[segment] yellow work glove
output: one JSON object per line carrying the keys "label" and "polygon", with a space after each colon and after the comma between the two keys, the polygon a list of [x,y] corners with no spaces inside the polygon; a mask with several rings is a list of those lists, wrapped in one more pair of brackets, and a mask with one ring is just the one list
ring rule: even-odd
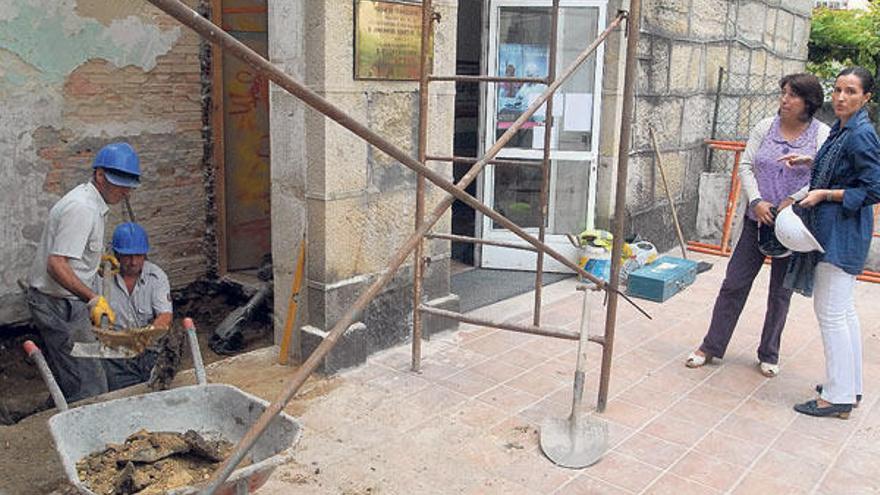
{"label": "yellow work glove", "polygon": [[88,305],[90,309],[91,320],[94,326],[100,327],[102,317],[106,316],[110,325],[115,324],[115,314],[104,296],[96,296],[89,301]]}
{"label": "yellow work glove", "polygon": [[120,264],[116,257],[112,254],[106,253],[101,256],[100,270],[100,274],[103,278],[105,266],[105,263],[109,263],[110,267],[110,275],[115,275],[119,273],[120,269]]}

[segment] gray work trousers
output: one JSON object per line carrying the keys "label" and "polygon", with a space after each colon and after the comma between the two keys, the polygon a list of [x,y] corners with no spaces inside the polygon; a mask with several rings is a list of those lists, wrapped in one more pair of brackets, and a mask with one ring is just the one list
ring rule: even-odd
{"label": "gray work trousers", "polygon": [[74,342],[96,342],[97,340],[92,330],[87,304],[81,301],[49,296],[31,288],[27,295],[27,302],[35,325],[39,331],[43,341],[42,349],[54,377],[68,402],[73,402],[104,393],[108,391],[107,381],[100,359],[72,357],[71,352]]}

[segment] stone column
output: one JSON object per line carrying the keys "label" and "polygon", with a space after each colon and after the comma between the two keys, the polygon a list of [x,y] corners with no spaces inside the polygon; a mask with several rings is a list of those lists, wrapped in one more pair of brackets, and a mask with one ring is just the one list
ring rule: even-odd
{"label": "stone column", "polygon": [[[308,354],[369,284],[374,281],[414,228],[415,174],[336,123],[309,109],[303,116],[301,103],[289,103],[290,97],[279,95],[272,100],[273,180],[273,253],[275,262],[277,330],[282,328],[297,243],[304,227],[308,237],[307,279],[302,290],[308,306],[299,319],[303,324],[304,354]],[[416,156],[418,117],[418,83],[414,81],[366,81],[353,79],[353,50],[354,3],[349,0],[300,1],[273,13],[270,4],[270,17],[276,17],[280,41],[269,45],[278,62],[291,63],[291,69],[304,71],[305,82],[314,90],[410,154]],[[412,291],[412,266],[409,262],[360,317],[363,325],[351,328],[324,363],[324,372],[361,363],[369,353],[406,341],[411,333]],[[444,83],[431,85],[429,153],[451,154],[453,131],[454,86]],[[437,300],[447,307],[457,307],[457,301],[449,296],[449,243],[431,241],[425,254],[432,257],[425,274],[425,301]],[[442,18],[436,37],[435,64],[437,74],[455,72],[455,2],[434,2]],[[441,195],[431,186],[426,201],[429,211]],[[442,163],[435,168],[451,178],[451,167]],[[436,230],[449,232],[448,214]],[[430,327],[449,326],[449,322],[428,321]],[[438,328],[425,328],[427,335]],[[286,37],[297,38],[284,45]]]}

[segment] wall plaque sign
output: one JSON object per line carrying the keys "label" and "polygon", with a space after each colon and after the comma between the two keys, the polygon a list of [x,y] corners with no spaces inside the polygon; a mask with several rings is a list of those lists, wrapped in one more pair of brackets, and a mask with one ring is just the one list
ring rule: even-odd
{"label": "wall plaque sign", "polygon": [[421,44],[421,22],[422,10],[421,3],[378,0],[355,0],[354,65],[354,78],[368,80],[418,80]]}

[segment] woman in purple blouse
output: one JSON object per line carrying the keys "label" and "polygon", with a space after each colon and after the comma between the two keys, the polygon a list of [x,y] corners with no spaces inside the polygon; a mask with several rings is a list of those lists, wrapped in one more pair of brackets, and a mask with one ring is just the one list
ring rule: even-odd
{"label": "woman in purple blouse", "polygon": [[782,286],[789,260],[787,254],[762,251],[759,236],[760,227],[773,225],[776,210],[786,207],[794,200],[802,199],[810,179],[810,170],[806,167],[788,167],[778,158],[794,153],[813,156],[828,136],[829,127],[812,117],[823,101],[823,91],[818,79],[811,74],[801,73],[784,76],[780,82],[781,92],[778,115],[759,122],[752,131],[742,158],[739,172],[743,188],[748,199],[748,206],[741,235],[728,264],[725,277],[716,300],[709,329],[700,347],[689,355],[686,362],[687,367],[696,368],[724,355],[755,278],[760,270],[766,255],[777,255],[772,258],[770,285],[761,339],[757,353],[761,373],[768,377],[777,376],[781,334],[787,317],[792,291]]}

